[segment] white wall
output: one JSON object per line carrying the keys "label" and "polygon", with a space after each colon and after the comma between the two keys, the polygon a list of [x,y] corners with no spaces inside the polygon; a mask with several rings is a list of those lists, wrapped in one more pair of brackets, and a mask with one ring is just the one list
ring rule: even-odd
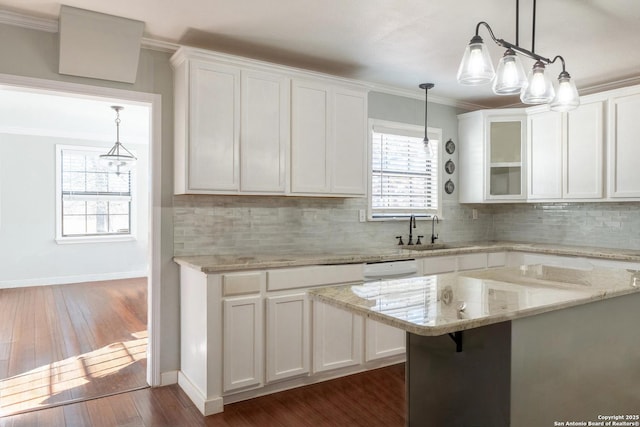
{"label": "white wall", "polygon": [[138,158],[136,175],[142,179],[135,179],[137,194],[136,212],[137,224],[136,240],[123,242],[63,244],[56,243],[56,201],[55,194],[56,144],[99,146],[108,151],[112,144],[104,142],[40,136],[0,134],[0,235],[0,287],[9,287],[42,285],[145,276],[147,272],[148,236],[148,146],[142,145],[126,144],[127,148],[134,150]]}

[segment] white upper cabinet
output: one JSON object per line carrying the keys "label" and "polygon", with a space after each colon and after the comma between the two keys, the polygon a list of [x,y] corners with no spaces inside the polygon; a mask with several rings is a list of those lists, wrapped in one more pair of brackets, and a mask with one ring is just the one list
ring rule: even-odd
{"label": "white upper cabinet", "polygon": [[176,102],[175,129],[176,133],[175,144],[176,169],[175,186],[175,193],[206,193],[214,190],[229,191],[239,191],[240,88],[240,72],[238,68],[195,60],[182,62],[176,70],[175,77]]}
{"label": "white upper cabinet", "polygon": [[592,201],[604,198],[603,183],[604,104],[602,99],[586,97],[578,108],[567,113],[562,113],[545,110],[536,112],[540,107],[534,108],[528,119],[529,123],[528,151],[529,155],[529,183],[528,200],[577,200]]}
{"label": "white upper cabinet", "polygon": [[617,95],[610,98],[608,108],[609,113],[608,146],[608,189],[609,197],[616,199],[623,198],[640,198],[640,169],[639,165],[640,153],[640,91],[637,86],[633,92],[623,91]]}
{"label": "white upper cabinet", "polygon": [[506,109],[502,110],[487,110],[459,115],[459,177],[460,181],[459,202],[464,203],[498,202],[524,200],[526,193],[526,155],[525,150],[526,128],[526,116],[523,109]]}
{"label": "white upper cabinet", "polygon": [[330,154],[329,140],[330,127],[329,100],[330,94],[329,89],[325,84],[309,81],[300,81],[294,80],[292,84],[292,183],[292,192],[299,193],[326,193],[330,191],[329,168]]}
{"label": "white upper cabinet", "polygon": [[360,86],[338,79],[276,65],[190,48],[182,47],[173,55],[175,103],[175,194],[272,194],[322,196],[362,196],[366,195],[367,147],[367,91]]}
{"label": "white upper cabinet", "polygon": [[367,147],[367,92],[321,81],[303,80],[293,80],[292,85],[291,192],[306,194],[345,195],[362,196],[366,195]]}
{"label": "white upper cabinet", "polygon": [[538,113],[530,114],[528,118],[528,158],[529,162],[528,169],[529,173],[528,184],[528,199],[532,200],[541,199],[558,199],[562,198],[563,125],[563,114],[551,111]]}
{"label": "white upper cabinet", "polygon": [[563,197],[567,199],[600,199],[604,196],[603,173],[604,131],[604,100],[588,101],[584,99],[582,104],[576,109],[567,113],[565,117],[566,125],[566,135],[563,153],[564,163],[563,186]]}
{"label": "white upper cabinet", "polygon": [[335,87],[333,99],[333,137],[331,187],[331,193],[351,195],[365,195],[367,182],[367,158],[368,137],[367,130],[367,93],[361,90],[351,90],[347,88]]}
{"label": "white upper cabinet", "polygon": [[241,98],[242,113],[240,146],[241,172],[240,187],[242,191],[285,193],[286,187],[287,154],[289,146],[289,129],[290,101],[289,79],[282,75],[255,71],[242,71]]}

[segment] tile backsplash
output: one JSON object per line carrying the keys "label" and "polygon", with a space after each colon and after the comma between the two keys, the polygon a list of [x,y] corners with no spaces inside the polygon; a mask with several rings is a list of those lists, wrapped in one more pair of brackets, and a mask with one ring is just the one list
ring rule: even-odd
{"label": "tile backsplash", "polygon": [[[408,221],[385,221],[359,222],[359,209],[366,209],[367,202],[366,198],[321,198],[264,196],[258,197],[236,196],[174,196],[174,255],[231,254],[248,253],[339,252],[390,249],[396,244],[395,236],[403,234],[405,242],[408,234]],[[491,223],[490,207],[479,207],[478,219],[472,220],[472,208],[463,206],[452,200],[444,200],[443,205],[443,220],[435,227],[443,242],[482,240],[490,239]],[[431,234],[431,221],[418,221],[413,236],[424,235],[427,240]]]}
{"label": "tile backsplash", "polygon": [[[340,198],[216,196],[174,196],[174,254],[183,256],[209,254],[283,253],[306,252],[310,253],[341,252],[391,249],[396,243],[395,235],[408,235],[408,221],[386,221],[358,222],[358,211],[366,208],[366,198]],[[462,205],[453,200],[444,200],[443,205],[443,220],[436,227],[442,242],[502,240],[635,249],[640,249],[640,203],[558,203],[536,204]],[[431,234],[431,221],[418,221],[414,235],[425,235],[425,242]],[[472,219],[472,208],[478,209],[478,219]]]}
{"label": "tile backsplash", "polygon": [[494,205],[492,209],[492,226],[491,238],[495,240],[524,241],[530,242],[631,249],[640,249],[640,203],[634,202],[616,203],[563,203]]}

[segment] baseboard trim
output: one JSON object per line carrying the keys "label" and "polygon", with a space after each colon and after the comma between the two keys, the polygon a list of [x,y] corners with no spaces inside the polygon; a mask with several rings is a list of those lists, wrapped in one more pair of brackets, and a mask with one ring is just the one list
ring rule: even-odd
{"label": "baseboard trim", "polygon": [[148,276],[148,271],[144,270],[139,271],[121,272],[65,276],[14,280],[4,280],[0,281],[0,289],[7,288],[17,288],[35,286],[57,285],[64,284],[101,281],[112,280],[129,279]]}
{"label": "baseboard trim", "polygon": [[178,382],[178,373],[177,369],[172,371],[162,372],[161,375],[161,379],[160,386],[164,386],[168,385],[177,384]]}
{"label": "baseboard trim", "polygon": [[178,373],[178,384],[187,395],[201,413],[205,416],[223,412],[223,398],[219,396],[214,398],[207,399],[193,383],[180,371]]}

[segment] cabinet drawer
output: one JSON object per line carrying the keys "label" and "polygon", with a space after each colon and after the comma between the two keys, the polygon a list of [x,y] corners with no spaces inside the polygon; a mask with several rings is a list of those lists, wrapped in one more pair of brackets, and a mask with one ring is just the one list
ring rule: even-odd
{"label": "cabinet drawer", "polygon": [[363,264],[346,264],[342,265],[313,266],[273,270],[267,272],[267,290],[271,291],[310,287],[316,286],[350,282],[358,282],[363,280]]}
{"label": "cabinet drawer", "polygon": [[487,256],[487,267],[502,267],[506,265],[506,263],[507,257],[505,252],[496,252],[494,253],[488,253]]}
{"label": "cabinet drawer", "polygon": [[478,254],[471,254],[463,255],[458,257],[458,270],[461,271],[477,269],[483,269],[487,267],[487,253],[480,253]]}
{"label": "cabinet drawer", "polygon": [[256,293],[260,292],[261,288],[261,284],[263,281],[264,273],[260,272],[249,272],[245,273],[239,273],[225,274],[222,276],[223,292],[223,296],[229,296]]}
{"label": "cabinet drawer", "polygon": [[456,271],[457,267],[456,257],[431,257],[423,259],[423,274],[427,275],[445,273],[452,272]]}

